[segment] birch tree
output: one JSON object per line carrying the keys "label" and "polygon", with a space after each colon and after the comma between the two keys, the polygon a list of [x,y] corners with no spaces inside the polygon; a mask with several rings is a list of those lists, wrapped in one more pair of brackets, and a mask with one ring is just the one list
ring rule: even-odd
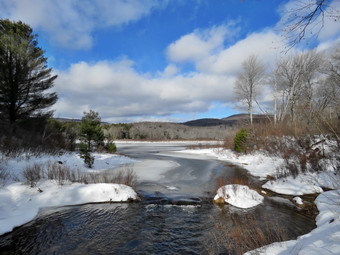
{"label": "birch tree", "polygon": [[275,73],[275,77],[276,85],[281,97],[281,106],[278,115],[278,121],[282,121],[289,112],[292,121],[295,121],[298,108],[311,109],[312,106],[313,90],[315,86],[315,80],[316,74],[322,62],[322,56],[314,51],[310,51],[283,59],[278,64]]}
{"label": "birch tree", "polygon": [[252,55],[245,60],[242,65],[242,70],[239,74],[235,83],[234,90],[236,94],[239,101],[245,102],[248,108],[249,119],[251,126],[253,122],[253,103],[255,102],[256,98],[260,93],[259,87],[260,87],[265,77],[265,68],[263,64],[259,61],[255,55]]}

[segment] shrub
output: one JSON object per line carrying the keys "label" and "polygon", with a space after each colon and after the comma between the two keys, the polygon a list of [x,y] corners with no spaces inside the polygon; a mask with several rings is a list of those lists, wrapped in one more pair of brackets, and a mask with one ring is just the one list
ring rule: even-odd
{"label": "shrub", "polygon": [[134,188],[137,184],[137,178],[136,174],[133,169],[132,166],[128,165],[126,165],[124,169],[117,172],[112,181],[114,183],[120,184],[124,184]]}
{"label": "shrub", "polygon": [[245,152],[246,150],[246,143],[249,136],[249,134],[248,130],[244,129],[241,129],[240,131],[236,133],[234,140],[234,150],[237,152]]}
{"label": "shrub", "polygon": [[31,187],[34,187],[36,184],[43,176],[42,166],[38,164],[35,164],[31,166],[28,166],[24,169],[23,174],[23,175],[27,182]]}
{"label": "shrub", "polygon": [[[67,166],[65,166],[57,162],[52,163],[54,164],[48,163],[47,166],[47,178],[53,180],[57,180],[57,181],[59,185],[63,185],[65,181],[70,181],[75,182],[77,178],[75,171],[71,171],[71,169]],[[78,180],[79,178],[79,172],[78,174]]]}
{"label": "shrub", "polygon": [[[252,213],[242,214],[243,215],[230,214],[232,223],[228,224],[219,218],[212,218],[214,226],[211,231],[212,240],[204,244],[208,254],[243,254],[248,251],[267,245],[274,242],[280,242],[288,239],[288,236],[284,226],[280,225],[279,222],[274,219],[265,219],[265,221],[258,219],[258,215]],[[262,250],[258,250],[253,254],[258,254]]]}
{"label": "shrub", "polygon": [[7,181],[10,176],[10,174],[7,168],[4,167],[1,160],[0,161],[0,187],[4,186],[5,185]]}
{"label": "shrub", "polygon": [[112,142],[108,142],[105,147],[106,147],[106,151],[109,153],[115,153],[117,149],[116,144]]}

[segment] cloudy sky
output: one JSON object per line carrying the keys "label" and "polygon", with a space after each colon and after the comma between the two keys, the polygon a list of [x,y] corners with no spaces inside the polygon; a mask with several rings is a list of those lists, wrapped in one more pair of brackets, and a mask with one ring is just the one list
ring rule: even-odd
{"label": "cloudy sky", "polygon": [[[278,59],[284,57],[285,39],[281,30],[290,10],[299,6],[303,0],[284,1],[280,0],[80,0],[0,0],[0,17],[23,21],[31,26],[38,35],[39,46],[45,50],[49,65],[58,76],[54,88],[59,96],[59,101],[54,107],[56,117],[81,118],[83,112],[92,109],[99,112],[104,121],[113,122],[158,121],[173,121],[180,122],[198,118],[220,118],[244,111],[235,100],[233,89],[235,78],[240,71],[243,61],[252,54],[257,55],[270,72]],[[340,23],[326,18],[324,26],[317,38],[312,38],[306,43],[293,48],[288,54],[309,48],[326,49],[340,43]],[[269,105],[271,97],[269,87],[263,86],[263,95],[260,101],[265,105]],[[340,0],[329,0],[330,5],[339,11]]]}

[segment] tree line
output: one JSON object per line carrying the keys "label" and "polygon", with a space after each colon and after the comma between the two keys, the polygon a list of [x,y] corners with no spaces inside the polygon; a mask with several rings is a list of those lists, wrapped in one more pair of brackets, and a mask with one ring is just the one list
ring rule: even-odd
{"label": "tree line", "polygon": [[[242,65],[242,70],[239,74],[234,85],[235,92],[238,100],[246,105],[249,113],[249,120],[252,125],[252,117],[254,106],[260,111],[266,114],[272,114],[274,123],[284,122],[301,123],[308,125],[314,124],[320,120],[328,123],[339,120],[340,116],[340,45],[337,48],[327,52],[319,52],[312,50],[286,56],[279,60],[270,72],[266,70],[265,64],[260,61],[258,56],[252,55],[245,60]],[[268,86],[272,94],[272,104],[262,105],[259,103],[264,90],[264,86]]]}

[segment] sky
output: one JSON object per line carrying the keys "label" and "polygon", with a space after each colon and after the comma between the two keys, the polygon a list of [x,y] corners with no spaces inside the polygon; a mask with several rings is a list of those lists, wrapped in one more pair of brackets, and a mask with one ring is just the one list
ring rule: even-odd
{"label": "sky", "polygon": [[[43,49],[48,60],[48,65],[58,77],[53,88],[58,94],[59,100],[53,107],[55,117],[66,118],[82,118],[84,111],[94,110],[99,113],[103,121],[114,123],[125,122],[158,121],[182,122],[200,118],[221,118],[246,111],[245,105],[235,100],[234,86],[238,73],[242,71],[242,63],[251,55],[256,55],[270,73],[277,61],[285,56],[312,48],[324,50],[336,47],[340,42],[340,22],[327,18],[318,36],[296,46],[287,53],[285,49],[287,40],[282,29],[287,25],[289,11],[298,8],[301,2],[309,0],[129,0],[0,0],[0,17],[16,21],[20,20],[30,25],[38,36],[39,47]],[[265,84],[261,88],[262,94],[258,100],[264,109],[271,109],[272,94],[269,86]],[[329,8],[340,10],[340,0],[329,0]]]}

